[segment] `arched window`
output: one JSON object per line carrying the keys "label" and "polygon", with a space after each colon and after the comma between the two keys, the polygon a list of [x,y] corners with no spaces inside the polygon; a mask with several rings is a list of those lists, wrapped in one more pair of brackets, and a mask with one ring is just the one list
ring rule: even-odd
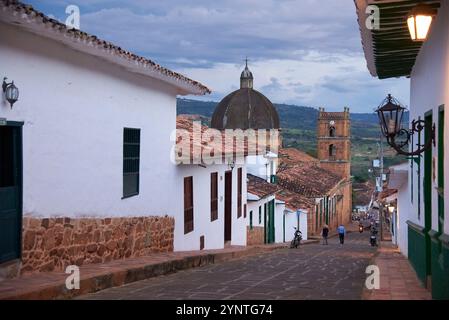
{"label": "arched window", "polygon": [[335,133],[336,131],[335,127],[331,126],[329,129],[329,137],[335,137]]}
{"label": "arched window", "polygon": [[334,158],[336,155],[336,146],[334,144],[330,144],[332,145],[329,145],[329,156],[330,158]]}

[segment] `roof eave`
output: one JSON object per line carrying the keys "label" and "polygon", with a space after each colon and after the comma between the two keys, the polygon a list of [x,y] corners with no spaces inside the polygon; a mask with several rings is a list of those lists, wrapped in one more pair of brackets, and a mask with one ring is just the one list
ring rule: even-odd
{"label": "roof eave", "polygon": [[354,0],[356,8],[357,14],[357,18],[361,35],[361,40],[364,53],[367,64],[367,67],[370,73],[374,77],[378,77],[377,72],[374,60],[374,53],[372,45],[372,35],[369,29],[365,26],[366,16],[366,10],[367,6],[373,2],[369,0]]}
{"label": "roof eave", "polygon": [[178,95],[203,95],[211,93],[210,89],[198,82],[190,79],[182,75],[160,66],[152,61],[129,52],[118,47],[113,44],[81,31],[84,37],[76,37],[76,29],[69,29],[63,24],[56,20],[52,19],[37,11],[30,6],[18,9],[14,6],[26,6],[20,2],[10,4],[0,1],[0,21],[32,33],[61,43],[75,50],[94,56],[123,67],[128,71],[134,73],[139,74],[159,80],[176,88]]}

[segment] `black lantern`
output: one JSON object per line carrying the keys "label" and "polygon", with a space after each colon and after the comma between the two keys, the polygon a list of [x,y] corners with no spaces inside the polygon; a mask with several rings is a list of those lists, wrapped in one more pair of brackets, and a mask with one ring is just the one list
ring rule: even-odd
{"label": "black lantern", "polygon": [[389,94],[385,100],[383,101],[381,105],[376,111],[378,115],[383,135],[387,137],[397,135],[402,128],[402,121],[404,113],[406,109],[400,105],[400,103]]}
{"label": "black lantern", "polygon": [[14,85],[14,81],[13,80],[10,84],[6,82],[7,78],[5,76],[2,86],[2,88],[5,95],[6,99],[10,104],[11,108],[12,108],[14,103],[18,100],[19,95],[19,91],[17,87]]}
{"label": "black lantern", "polygon": [[408,146],[414,133],[420,134],[425,128],[426,124],[424,120],[413,120],[411,123],[411,129],[403,128],[402,124],[404,113],[407,109],[401,105],[401,103],[389,94],[382,102],[376,111],[378,115],[382,134],[386,139],[388,144],[400,154],[410,156],[414,156],[420,154],[432,146],[432,143],[435,143],[435,125],[432,124],[431,133],[424,144],[415,144],[418,148],[415,150],[408,151],[403,149],[404,147],[408,148]]}

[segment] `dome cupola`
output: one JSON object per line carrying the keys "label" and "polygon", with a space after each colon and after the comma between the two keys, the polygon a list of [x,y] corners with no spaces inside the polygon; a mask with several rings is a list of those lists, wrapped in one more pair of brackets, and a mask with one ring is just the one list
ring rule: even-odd
{"label": "dome cupola", "polygon": [[245,69],[241,72],[240,83],[240,89],[228,94],[217,106],[212,116],[211,127],[219,130],[228,129],[240,129],[244,130],[249,129],[280,129],[279,117],[277,111],[269,99],[259,92],[253,89],[253,75],[248,66],[248,61],[246,58]]}
{"label": "dome cupola", "polygon": [[248,59],[245,59],[245,69],[242,71],[240,79],[240,88],[253,88],[253,75],[251,71],[249,70],[247,62],[248,62]]}

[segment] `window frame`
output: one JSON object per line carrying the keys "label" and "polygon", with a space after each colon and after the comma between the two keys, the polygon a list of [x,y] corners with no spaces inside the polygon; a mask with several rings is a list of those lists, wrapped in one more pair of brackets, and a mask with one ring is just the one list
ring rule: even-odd
{"label": "window frame", "polygon": [[243,171],[241,167],[237,169],[237,177],[238,183],[237,190],[238,194],[237,195],[237,219],[242,217],[242,203],[243,183]]}
{"label": "window frame", "polygon": [[[193,185],[193,176],[188,176],[190,177],[184,177],[184,234],[187,234],[194,231],[194,208]],[[188,192],[190,189],[190,193]]]}
{"label": "window frame", "polygon": [[211,222],[218,220],[218,172],[212,172],[210,175],[210,208]]}
{"label": "window frame", "polygon": [[[122,181],[122,199],[125,199],[139,195],[140,191],[140,156],[141,134],[141,128],[136,128],[124,127],[123,132],[123,152]],[[136,184],[136,192],[130,192],[127,190],[125,190],[125,176],[130,176],[133,175],[137,175]],[[137,160],[137,172],[125,172],[126,162],[130,160]],[[125,155],[128,146],[138,146],[138,156],[131,157]],[[125,140],[130,137],[127,134],[127,132],[131,132],[133,131],[138,133],[138,142],[131,142]]]}

